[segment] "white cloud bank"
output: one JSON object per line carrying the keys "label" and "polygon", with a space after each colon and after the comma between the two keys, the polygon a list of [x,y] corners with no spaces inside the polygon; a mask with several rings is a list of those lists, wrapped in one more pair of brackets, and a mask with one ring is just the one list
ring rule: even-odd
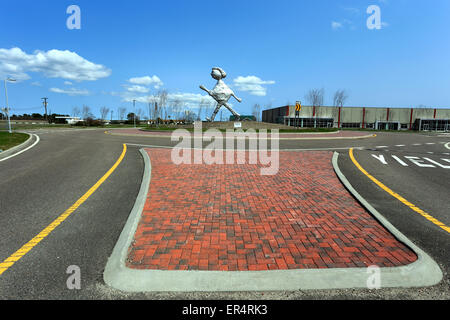
{"label": "white cloud bank", "polygon": [[27,80],[31,78],[27,73],[34,72],[42,73],[45,77],[52,78],[59,78],[76,81],[94,81],[111,75],[111,70],[102,65],[91,62],[78,55],[77,53],[66,50],[63,51],[54,49],[46,52],[37,50],[33,54],[28,54],[16,47],[9,49],[4,49],[0,48],[0,77],[10,76],[18,80]]}
{"label": "white cloud bank", "polygon": [[154,74],[151,78],[150,76],[137,77],[129,79],[128,82],[137,85],[144,86],[148,86],[153,85],[155,89],[158,89],[164,85],[164,84],[160,79],[160,78],[155,75]]}
{"label": "white cloud bank", "polygon": [[135,85],[131,86],[125,88],[130,92],[143,93],[148,93],[149,91],[149,89],[145,87],[138,85]]}
{"label": "white cloud bank", "polygon": [[55,93],[66,94],[70,96],[86,96],[90,94],[89,90],[72,88],[68,89],[53,88],[49,88],[50,91]]}
{"label": "white cloud bank", "polygon": [[275,81],[266,81],[262,80],[258,77],[254,76],[250,76],[242,77],[244,76],[239,76],[233,80],[234,85],[239,89],[239,90],[248,92],[252,95],[259,96],[266,96],[267,92],[267,88],[262,86],[265,85],[275,84]]}

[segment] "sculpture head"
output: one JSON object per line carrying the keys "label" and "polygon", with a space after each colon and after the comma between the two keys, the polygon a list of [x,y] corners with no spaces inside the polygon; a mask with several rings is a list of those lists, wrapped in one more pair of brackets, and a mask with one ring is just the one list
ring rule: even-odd
{"label": "sculpture head", "polygon": [[222,69],[218,67],[213,67],[215,68],[212,68],[211,76],[216,80],[218,80],[222,79],[226,77],[226,72]]}

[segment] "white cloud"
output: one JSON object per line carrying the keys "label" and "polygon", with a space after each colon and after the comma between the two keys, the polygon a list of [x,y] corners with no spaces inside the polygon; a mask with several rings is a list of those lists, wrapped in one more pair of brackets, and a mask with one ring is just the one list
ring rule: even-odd
{"label": "white cloud", "polygon": [[69,81],[65,81],[64,84],[65,85],[69,85],[69,86],[73,84],[73,83]]}
{"label": "white cloud", "polygon": [[263,85],[266,85],[275,84],[275,81],[266,81],[262,80],[258,77],[254,76],[250,76],[242,77],[244,76],[239,76],[233,80],[234,85],[239,89],[239,90],[248,92],[252,95],[259,96],[266,96],[267,92],[267,88],[263,87]]}
{"label": "white cloud", "polygon": [[59,78],[76,81],[94,81],[111,75],[111,70],[102,65],[96,64],[89,61],[78,55],[77,53],[66,50],[63,51],[54,49],[46,52],[37,50],[33,54],[28,54],[16,47],[9,49],[0,49],[0,76],[3,77],[9,75],[19,80],[25,80],[30,79],[29,72],[38,72],[49,78]]}
{"label": "white cloud", "polygon": [[50,88],[50,91],[53,92],[57,93],[66,94],[70,96],[85,96],[90,94],[89,90],[72,88],[68,89],[52,88]]}
{"label": "white cloud", "polygon": [[40,82],[36,81],[37,82],[32,82],[31,84],[32,86],[36,86],[41,87],[42,85]]}
{"label": "white cloud", "polygon": [[343,27],[342,23],[334,21],[332,21],[331,24],[332,29],[335,30],[336,30]]}
{"label": "white cloud", "polygon": [[145,87],[138,85],[134,85],[132,86],[126,87],[129,92],[144,93],[150,92],[149,91],[149,89]]}
{"label": "white cloud", "polygon": [[151,78],[150,76],[137,77],[129,79],[128,82],[138,85],[147,86],[153,85],[155,89],[158,89],[164,85],[164,84],[160,79],[160,78],[155,75],[154,74]]}

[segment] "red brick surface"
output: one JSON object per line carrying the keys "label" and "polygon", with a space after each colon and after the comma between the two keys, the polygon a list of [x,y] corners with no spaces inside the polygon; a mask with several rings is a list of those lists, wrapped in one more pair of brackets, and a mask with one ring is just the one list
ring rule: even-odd
{"label": "red brick surface", "polygon": [[170,158],[171,151],[166,149],[147,149],[153,167],[148,197],[135,236],[135,240],[129,249],[127,267],[141,269],[180,270],[221,270],[234,271],[320,268],[361,267],[376,265],[383,267],[405,265],[418,259],[415,254],[399,242],[360,206],[344,188],[334,173],[331,163],[332,152],[280,152],[280,170],[276,176],[260,176],[260,165],[174,165]]}

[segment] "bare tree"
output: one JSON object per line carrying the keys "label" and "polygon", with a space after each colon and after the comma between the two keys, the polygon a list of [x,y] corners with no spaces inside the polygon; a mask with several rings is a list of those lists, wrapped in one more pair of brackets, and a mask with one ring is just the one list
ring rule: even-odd
{"label": "bare tree", "polygon": [[77,117],[79,116],[81,111],[79,107],[75,106],[77,107],[73,107],[72,110],[72,115],[73,117]]}
{"label": "bare tree", "polygon": [[306,100],[313,106],[323,106],[324,98],[324,91],[323,87],[322,89],[310,89],[306,96]]}
{"label": "bare tree", "polygon": [[258,104],[255,104],[253,107],[252,111],[252,115],[255,117],[256,121],[259,121],[259,116],[261,108],[262,107]]}
{"label": "bare tree", "polygon": [[139,119],[143,119],[144,113],[143,109],[141,108],[139,108],[136,112],[136,114]]}
{"label": "bare tree", "polygon": [[92,115],[91,110],[89,106],[83,105],[82,112],[82,116],[85,121],[88,118],[93,118],[93,113]]}
{"label": "bare tree", "polygon": [[181,112],[182,114],[183,102],[180,98],[176,98],[171,102],[172,107],[171,107],[173,115],[174,118],[179,119],[182,117]]}
{"label": "bare tree", "polygon": [[166,106],[168,98],[168,94],[167,90],[161,90],[163,91],[159,91],[156,96],[156,101],[158,104],[159,111],[161,111],[160,116],[161,114],[161,117],[167,118],[167,111]]}
{"label": "bare tree", "polygon": [[106,120],[107,117],[110,110],[110,109],[104,106],[105,107],[101,107],[100,111],[101,117],[102,120]]}
{"label": "bare tree", "polygon": [[124,120],[124,119],[126,112],[126,108],[122,107],[119,107],[118,110],[118,116],[119,120]]}
{"label": "bare tree", "polygon": [[336,107],[342,107],[345,103],[348,98],[348,95],[345,90],[337,90],[334,95],[333,100],[333,105]]}
{"label": "bare tree", "polygon": [[202,115],[201,115],[203,110],[208,108],[208,107],[210,103],[207,99],[203,98],[202,98],[200,102],[199,107],[197,118],[197,120],[201,120],[202,119]]}
{"label": "bare tree", "polygon": [[206,116],[204,117],[209,117],[211,116],[213,111],[215,108],[217,103],[215,101],[211,101],[206,103],[205,104],[205,112]]}

